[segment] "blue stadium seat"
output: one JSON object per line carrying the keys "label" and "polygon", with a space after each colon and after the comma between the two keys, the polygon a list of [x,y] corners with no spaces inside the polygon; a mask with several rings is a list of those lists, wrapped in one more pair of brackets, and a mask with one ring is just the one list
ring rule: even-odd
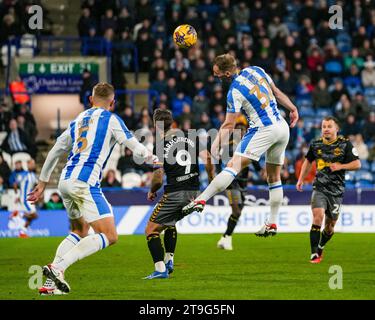
{"label": "blue stadium seat", "polygon": [[367,101],[368,103],[371,107],[375,107],[375,97],[367,97]]}
{"label": "blue stadium seat", "polygon": [[287,22],[284,22],[288,29],[291,33],[296,31],[298,32],[300,31],[300,27],[294,22],[290,21],[285,21]]}
{"label": "blue stadium seat", "polygon": [[373,181],[373,176],[371,172],[369,171],[363,170],[359,170],[355,175],[357,183],[358,182],[368,182],[372,183]]}
{"label": "blue stadium seat", "polygon": [[361,170],[371,171],[370,170],[370,166],[368,162],[369,161],[363,160],[361,160]]}
{"label": "blue stadium seat", "polygon": [[346,179],[345,184],[346,188],[351,188],[355,187],[355,183],[352,181],[347,181]]}
{"label": "blue stadium seat", "polygon": [[302,107],[299,108],[300,116],[303,117],[314,117],[316,116],[315,111],[310,105],[310,107],[306,106],[300,106],[302,105],[298,103],[297,104],[297,105]]}
{"label": "blue stadium seat", "polygon": [[367,97],[375,97],[375,87],[368,87],[364,89],[364,95]]}
{"label": "blue stadium seat", "polygon": [[355,173],[352,171],[347,171],[345,175],[345,181],[348,182],[353,182],[354,184],[355,178]]}
{"label": "blue stadium seat", "polygon": [[333,114],[333,112],[331,108],[321,108],[317,109],[316,115],[317,117],[322,118],[328,116],[332,116]]}

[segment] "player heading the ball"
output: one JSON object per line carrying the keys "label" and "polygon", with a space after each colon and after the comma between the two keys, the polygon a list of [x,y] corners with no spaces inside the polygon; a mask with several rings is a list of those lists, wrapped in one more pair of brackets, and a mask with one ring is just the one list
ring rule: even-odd
{"label": "player heading the ball", "polygon": [[214,76],[230,83],[227,99],[227,111],[225,120],[211,147],[212,157],[219,158],[219,151],[222,143],[226,141],[235,128],[236,120],[243,112],[246,116],[249,124],[248,130],[236,148],[234,155],[222,172],[218,174],[200,196],[183,208],[183,212],[188,213],[195,211],[202,211],[208,199],[227,188],[233,181],[241,170],[248,166],[252,160],[257,161],[266,152],[266,163],[267,179],[269,187],[271,214],[270,219],[255,235],[268,237],[277,233],[277,221],[278,211],[283,199],[283,191],[280,173],[285,157],[285,150],[289,140],[289,130],[288,125],[278,110],[277,101],[290,111],[289,116],[291,120],[290,126],[294,127],[299,117],[297,108],[282,91],[278,89],[268,74],[261,68],[257,66],[251,66],[242,70],[238,70],[236,60],[230,53],[217,56],[214,60],[213,69]]}

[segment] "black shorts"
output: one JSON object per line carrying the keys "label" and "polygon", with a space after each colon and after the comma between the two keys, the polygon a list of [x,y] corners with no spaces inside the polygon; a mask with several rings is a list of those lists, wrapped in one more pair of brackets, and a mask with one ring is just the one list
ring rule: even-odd
{"label": "black shorts", "polygon": [[329,195],[327,195],[319,191],[315,190],[314,190],[312,194],[311,203],[312,209],[317,208],[321,208],[325,209],[325,215],[333,220],[337,220],[341,211],[342,201],[343,203],[343,197],[336,197]]}
{"label": "black shorts", "polygon": [[155,207],[149,221],[159,224],[169,226],[174,226],[177,221],[181,220],[184,216],[182,213],[182,208],[188,204],[199,195],[200,191],[194,191],[180,191],[165,193],[162,198]]}

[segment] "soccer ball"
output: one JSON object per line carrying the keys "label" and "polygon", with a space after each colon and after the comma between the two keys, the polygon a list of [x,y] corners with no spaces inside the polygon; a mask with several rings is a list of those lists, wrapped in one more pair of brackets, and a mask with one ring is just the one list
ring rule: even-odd
{"label": "soccer ball", "polygon": [[197,33],[195,29],[191,25],[186,24],[182,25],[181,25],[176,28],[173,34],[173,39],[175,44],[180,48],[188,48],[194,45],[197,41]]}

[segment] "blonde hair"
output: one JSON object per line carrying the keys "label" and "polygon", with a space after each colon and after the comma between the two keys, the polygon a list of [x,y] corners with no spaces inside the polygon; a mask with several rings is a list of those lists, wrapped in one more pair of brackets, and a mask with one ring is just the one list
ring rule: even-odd
{"label": "blonde hair", "polygon": [[235,58],[232,55],[228,54],[223,54],[216,57],[215,57],[214,61],[214,65],[217,65],[220,70],[221,71],[225,72],[227,71],[231,71],[238,66]]}
{"label": "blonde hair", "polygon": [[100,100],[109,100],[114,94],[114,88],[111,84],[102,82],[104,83],[99,83],[95,85],[92,91],[92,96]]}

